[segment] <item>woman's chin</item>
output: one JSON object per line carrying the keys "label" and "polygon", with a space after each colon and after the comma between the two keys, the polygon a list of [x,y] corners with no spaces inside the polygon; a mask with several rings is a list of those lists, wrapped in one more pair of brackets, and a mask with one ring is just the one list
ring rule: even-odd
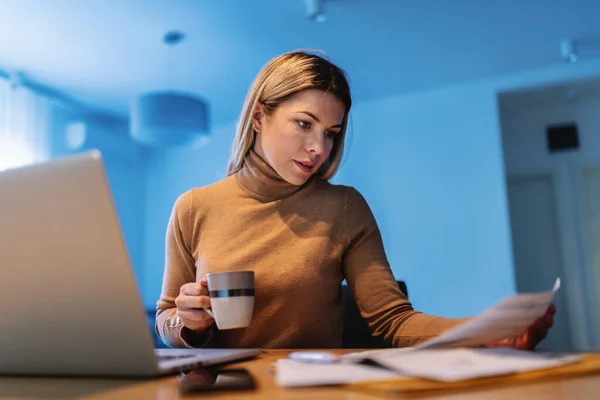
{"label": "woman's chin", "polygon": [[308,178],[306,179],[301,179],[303,180],[296,179],[288,180],[286,179],[287,182],[293,185],[297,186],[301,186],[305,184],[308,180]]}
{"label": "woman's chin", "polygon": [[311,175],[305,174],[300,175],[298,174],[291,174],[289,173],[284,176],[282,176],[283,179],[291,185],[300,186],[304,185],[307,182]]}

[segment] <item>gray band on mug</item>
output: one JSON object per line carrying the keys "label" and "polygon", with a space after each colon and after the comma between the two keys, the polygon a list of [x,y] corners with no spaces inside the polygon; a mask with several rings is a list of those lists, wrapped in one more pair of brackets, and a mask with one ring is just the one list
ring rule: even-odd
{"label": "gray band on mug", "polygon": [[224,290],[214,290],[209,292],[209,296],[212,298],[235,297],[250,296],[255,296],[255,289],[226,289]]}
{"label": "gray band on mug", "polygon": [[209,290],[213,291],[218,290],[236,289],[245,288],[251,289],[255,288],[255,275],[253,271],[226,271],[207,274],[207,278]]}

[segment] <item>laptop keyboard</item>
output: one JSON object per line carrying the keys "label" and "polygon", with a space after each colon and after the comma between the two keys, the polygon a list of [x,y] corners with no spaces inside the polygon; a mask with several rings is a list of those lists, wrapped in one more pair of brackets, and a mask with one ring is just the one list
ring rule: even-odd
{"label": "laptop keyboard", "polygon": [[193,356],[189,354],[183,355],[166,355],[162,354],[164,355],[157,355],[158,361],[167,361],[177,359],[182,359],[189,358],[193,357]]}

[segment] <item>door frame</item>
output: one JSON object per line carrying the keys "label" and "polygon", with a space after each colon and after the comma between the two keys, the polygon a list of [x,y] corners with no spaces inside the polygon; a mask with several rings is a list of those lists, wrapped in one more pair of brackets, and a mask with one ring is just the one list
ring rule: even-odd
{"label": "door frame", "polygon": [[[600,164],[585,164],[577,167],[577,191],[579,195],[579,218],[581,222],[582,238],[582,250],[585,273],[589,278],[584,281],[587,300],[587,305],[600,305],[600,283],[593,284],[600,278],[600,271],[595,273],[592,261],[592,250],[590,246],[591,235],[589,222],[588,221],[586,187],[586,177],[592,174],[600,174]],[[600,347],[600,316],[594,309],[590,309],[588,313],[588,318],[590,322],[590,350],[598,350]]]}

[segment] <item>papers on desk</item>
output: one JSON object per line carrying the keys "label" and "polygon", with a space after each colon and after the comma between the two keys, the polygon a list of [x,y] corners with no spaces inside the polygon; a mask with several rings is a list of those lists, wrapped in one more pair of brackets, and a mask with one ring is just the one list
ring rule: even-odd
{"label": "papers on desk", "polygon": [[374,381],[400,378],[399,373],[387,369],[357,364],[350,362],[346,362],[330,364],[318,364],[304,363],[288,359],[279,359],[276,364],[276,382],[279,386],[286,387],[295,387],[327,385]]}
{"label": "papers on desk", "polygon": [[447,382],[524,372],[555,367],[579,361],[581,357],[574,355],[565,355],[524,351],[507,348],[479,349],[444,349],[424,350],[407,352],[400,356],[391,357],[377,356],[372,359],[378,363],[404,376],[416,377]]}
{"label": "papers on desk", "polygon": [[342,363],[328,364],[315,364],[303,363],[288,359],[278,359],[276,366],[276,381],[279,386],[288,387],[313,386],[365,382],[415,377],[444,382],[451,382],[485,377],[505,375],[552,368],[581,361],[581,356],[531,352],[505,348],[495,348],[493,349],[433,349],[398,352],[381,350],[377,352],[371,352],[370,361],[380,367],[358,364],[357,358],[347,357]]}
{"label": "papers on desk", "polygon": [[[515,350],[507,348],[487,349],[465,348],[489,344],[520,334],[537,319],[543,315],[560,285],[559,278],[551,291],[532,294],[519,294],[509,297],[470,320],[434,338],[411,348],[375,350],[344,355],[341,363],[321,365],[305,364],[291,360],[279,360],[277,364],[277,383],[282,386],[300,386],[347,383],[405,377],[409,376],[444,381],[452,381],[521,372],[554,367],[578,361],[580,357],[554,355]],[[369,360],[384,368],[359,364],[365,360]]]}

